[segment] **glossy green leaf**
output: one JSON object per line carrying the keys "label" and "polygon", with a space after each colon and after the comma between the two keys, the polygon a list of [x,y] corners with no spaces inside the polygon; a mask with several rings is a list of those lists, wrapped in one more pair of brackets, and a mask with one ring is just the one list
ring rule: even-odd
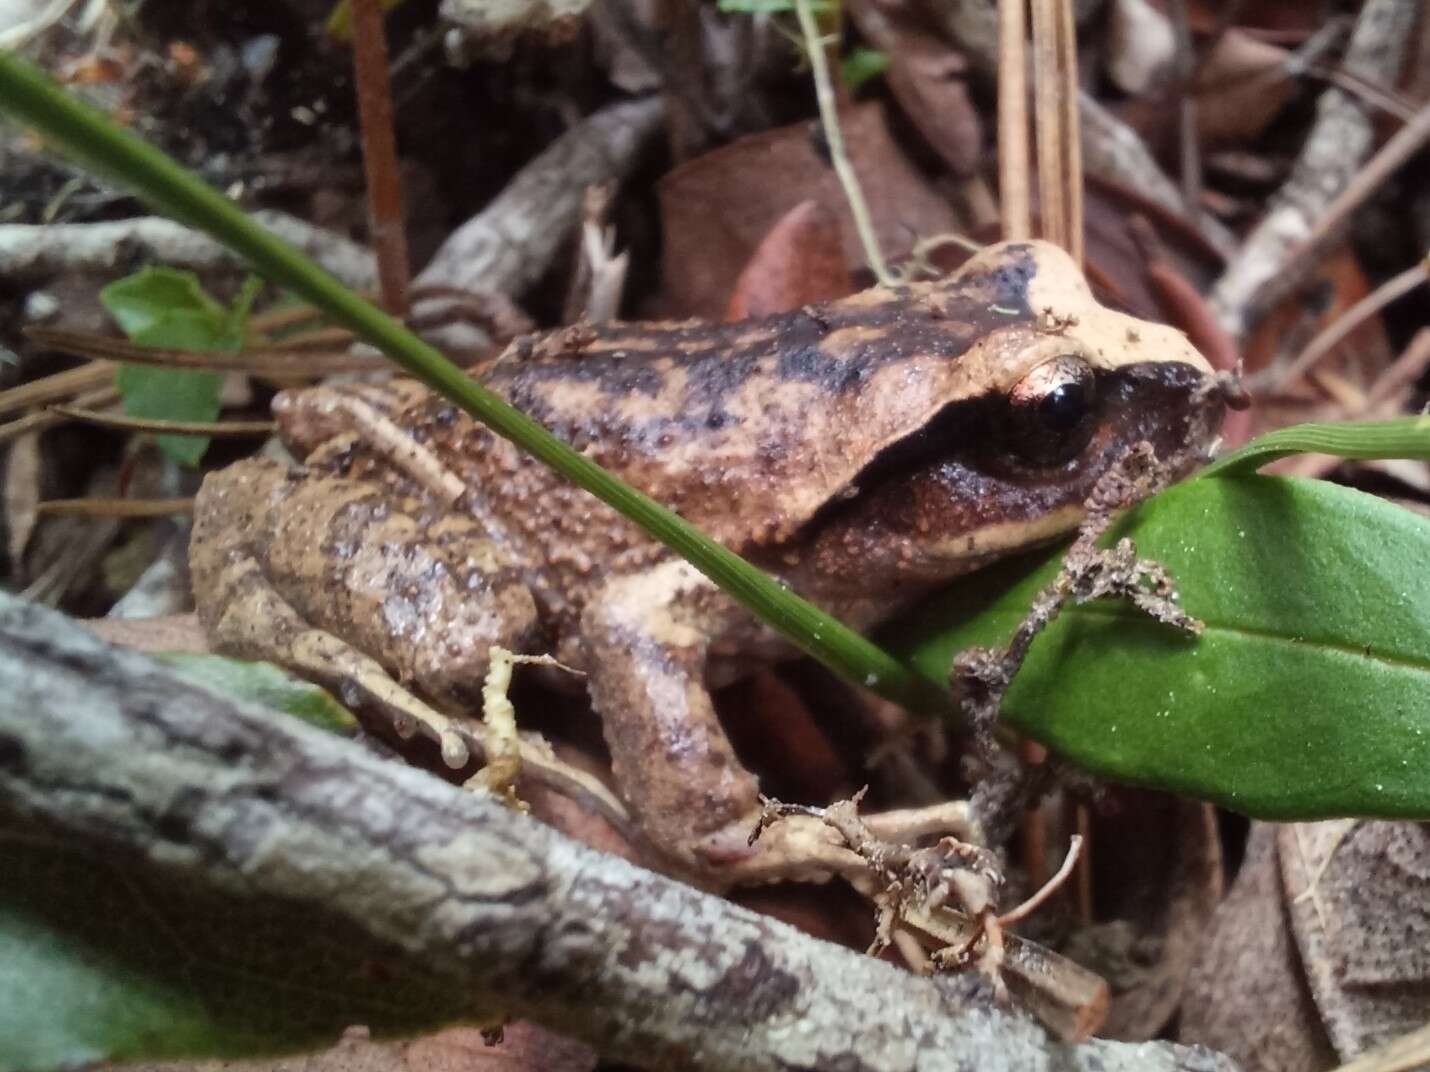
{"label": "glossy green leaf", "polygon": [[413,1034],[461,1019],[467,1008],[463,996],[393,950],[378,949],[354,927],[349,934],[334,917],[204,889],[165,887],[145,878],[143,870],[24,827],[0,828],[6,880],[0,883],[0,1072],[26,1072],[79,1067],[95,1061],[250,1055],[309,1049],[332,1043],[346,1027],[361,1022],[381,1034]]}
{"label": "glossy green leaf", "polygon": [[847,89],[852,92],[868,81],[883,73],[889,66],[889,55],[881,50],[865,47],[856,47],[849,50],[840,63],[841,80]]}
{"label": "glossy green leaf", "polygon": [[[1068,610],[1035,641],[1002,706],[1005,720],[1085,770],[1113,779],[1209,799],[1250,815],[1286,820],[1358,814],[1430,819],[1430,534],[1430,520],[1379,499],[1326,482],[1254,476],[1236,479],[1194,480],[1168,490],[1121,521],[1109,538],[1130,534],[1141,553],[1170,567],[1187,610],[1207,624],[1197,640],[1148,619],[1126,605],[1103,601]],[[945,674],[954,653],[972,644],[1003,644],[1057,569],[1060,553],[1037,560],[1026,559],[978,577],[918,615],[918,639],[905,632],[892,646],[931,674]]]}
{"label": "glossy green leaf", "polygon": [[[244,320],[255,288],[248,286],[232,311],[205,294],[194,273],[151,266],[108,285],[99,292],[102,303],[131,341],[143,345],[202,351],[235,351],[242,345]],[[126,365],[120,367],[116,379],[126,413],[134,417],[187,421],[214,421],[220,412],[221,374],[205,371]],[[161,450],[181,464],[195,466],[207,449],[209,437],[165,434],[154,437]]]}
{"label": "glossy green leaf", "polygon": [[1308,423],[1281,428],[1262,435],[1217,459],[1198,475],[1203,476],[1243,475],[1281,458],[1300,453],[1323,453],[1350,459],[1430,459],[1430,415],[1387,420]]}
{"label": "glossy green leaf", "polygon": [[185,678],[219,693],[258,704],[299,718],[318,728],[341,734],[351,734],[358,726],[356,718],[325,689],[297,677],[270,663],[246,661],[213,654],[173,652],[156,656],[169,663]]}

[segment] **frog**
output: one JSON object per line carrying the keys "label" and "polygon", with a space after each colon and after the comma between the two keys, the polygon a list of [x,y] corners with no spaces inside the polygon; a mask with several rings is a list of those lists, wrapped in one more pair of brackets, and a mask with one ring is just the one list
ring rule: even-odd
{"label": "frog", "polygon": [[[1058,247],[1036,240],[989,245],[945,278],[873,287],[847,297],[739,322],[585,322],[519,338],[474,376],[579,451],[858,630],[873,629],[956,577],[1071,533],[1098,478],[1135,446],[1186,472],[1211,448],[1225,408],[1210,365],[1181,332],[1098,303],[1079,267]],[[196,498],[190,557],[196,609],[217,651],[286,664],[431,735],[453,768],[469,761],[459,720],[475,718],[492,649],[549,653],[580,674],[609,748],[612,777],[639,833],[658,857],[689,873],[713,874],[744,854],[761,808],[760,788],[720,725],[711,692],[798,652],[788,641],[647,533],[413,379],[285,389],[272,402],[281,440],[298,464],[257,456],[207,475]]]}

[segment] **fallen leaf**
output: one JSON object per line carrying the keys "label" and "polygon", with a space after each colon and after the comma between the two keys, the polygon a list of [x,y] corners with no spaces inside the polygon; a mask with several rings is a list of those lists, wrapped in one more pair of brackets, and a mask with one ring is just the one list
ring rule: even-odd
{"label": "fallen leaf", "polygon": [[788,311],[813,302],[846,296],[854,289],[840,240],[838,217],[815,200],[805,200],[789,210],[767,234],[736,281],[723,319],[731,321]]}
{"label": "fallen leaf", "polygon": [[[830,163],[818,122],[804,122],[745,137],[686,163],[663,177],[659,188],[664,236],[663,275],[666,287],[660,309],[662,315],[720,318],[739,275],[770,230],[792,209],[805,200],[813,200],[838,218],[845,263],[851,268],[864,267],[864,257],[839,183]],[[841,112],[843,135],[872,213],[873,225],[887,259],[910,250],[919,238],[960,229],[952,208],[914,167],[891,137],[881,105],[869,102]]]}

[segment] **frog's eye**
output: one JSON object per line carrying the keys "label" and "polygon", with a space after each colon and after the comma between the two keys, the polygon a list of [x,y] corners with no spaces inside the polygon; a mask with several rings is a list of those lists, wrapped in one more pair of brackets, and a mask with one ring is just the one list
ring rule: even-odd
{"label": "frog's eye", "polygon": [[1009,446],[1023,461],[1037,465],[1053,465],[1065,462],[1085,446],[1091,434],[1096,401],[1094,373],[1086,362],[1074,355],[1061,355],[1036,367],[1021,379],[1009,393]]}

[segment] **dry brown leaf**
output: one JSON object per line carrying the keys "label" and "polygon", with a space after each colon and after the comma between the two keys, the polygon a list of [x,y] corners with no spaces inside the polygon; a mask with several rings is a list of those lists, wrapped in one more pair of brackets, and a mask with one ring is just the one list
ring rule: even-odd
{"label": "dry brown leaf", "polygon": [[1198,1043],[1223,1051],[1249,1069],[1276,1069],[1280,1072],[1319,1072],[1336,1064],[1336,1057],[1320,1025],[1313,1001],[1305,987],[1283,897],[1277,862],[1275,825],[1254,824],[1242,867],[1227,899],[1220,905],[1204,938],[1200,957],[1190,973],[1181,1009],[1178,1039],[1186,1043]]}
{"label": "dry brown leaf", "polygon": [[[798,203],[810,198],[840,219],[841,242],[848,267],[863,267],[863,257],[842,190],[828,159],[817,123],[804,122],[746,137],[688,162],[665,176],[659,188],[664,235],[663,274],[666,288],[661,310],[664,315],[719,318],[739,275],[771,228]],[[951,208],[909,161],[890,135],[881,105],[870,103],[842,111],[841,119],[847,150],[869,203],[879,244],[887,254],[910,250],[919,238],[961,229]]]}
{"label": "dry brown leaf", "polygon": [[1284,105],[1296,92],[1296,83],[1284,68],[1289,55],[1285,49],[1256,39],[1238,30],[1230,30],[1219,39],[1202,67],[1197,85],[1197,126],[1200,143],[1204,149],[1245,146],[1257,139]]}
{"label": "dry brown leaf", "polygon": [[983,123],[968,93],[969,64],[964,56],[918,22],[910,6],[858,0],[847,8],[862,35],[889,58],[885,79],[902,112],[945,163],[952,175],[965,179],[978,173],[983,160]]}
{"label": "dry brown leaf", "polygon": [[1430,1005],[1430,826],[1408,822],[1340,820],[1278,827],[1277,844],[1282,885],[1303,971],[1327,1035],[1342,1059],[1348,1059],[1424,1025]]}
{"label": "dry brown leaf", "polygon": [[1172,27],[1167,17],[1147,0],[1115,0],[1110,6],[1107,28],[1107,74],[1116,86],[1129,95],[1142,96],[1165,81],[1174,61],[1176,42]]}
{"label": "dry brown leaf", "polygon": [[838,217],[814,200],[804,200],[786,213],[765,237],[737,279],[724,315],[727,322],[792,310],[805,304],[847,296],[854,289],[841,243]]}

